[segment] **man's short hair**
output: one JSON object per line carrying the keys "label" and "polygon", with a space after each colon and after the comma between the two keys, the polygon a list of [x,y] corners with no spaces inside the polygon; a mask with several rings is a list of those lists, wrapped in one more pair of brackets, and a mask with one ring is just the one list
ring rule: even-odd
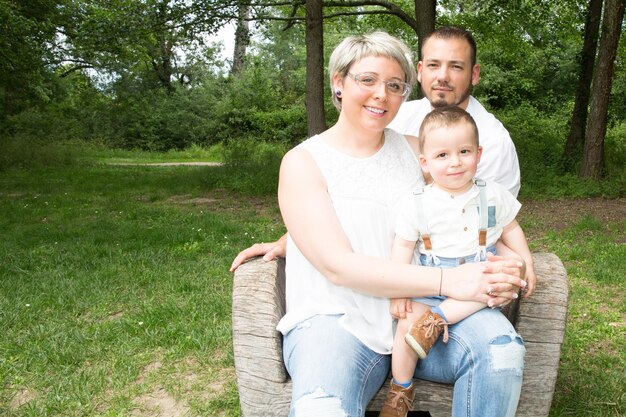
{"label": "man's short hair", "polygon": [[[476,42],[472,34],[468,31],[462,28],[455,26],[443,26],[432,32],[426,36],[422,42],[422,46],[421,50],[423,51],[423,47],[429,39],[433,38],[442,39],[460,39],[465,40],[469,44],[471,49],[470,53],[472,67],[476,64],[477,60],[476,57],[477,49]],[[421,60],[423,57],[420,57]]]}
{"label": "man's short hair", "polygon": [[420,152],[423,152],[423,147],[429,132],[435,129],[443,127],[450,127],[465,123],[469,124],[472,128],[474,134],[476,145],[479,146],[479,136],[477,126],[472,116],[466,111],[454,105],[435,108],[426,115],[420,127],[418,140],[419,142]]}

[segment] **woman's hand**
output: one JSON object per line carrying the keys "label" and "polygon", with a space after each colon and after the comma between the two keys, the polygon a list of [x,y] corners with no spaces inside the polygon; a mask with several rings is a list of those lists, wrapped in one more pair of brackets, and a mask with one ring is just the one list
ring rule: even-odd
{"label": "woman's hand", "polygon": [[465,264],[453,269],[445,269],[442,288],[444,294],[453,298],[461,300],[472,300],[482,302],[493,308],[499,307],[507,304],[518,297],[519,289],[528,285],[521,277],[521,268],[523,264],[518,260],[488,254],[487,262]]}
{"label": "woman's hand", "polygon": [[524,281],[524,275],[525,269],[523,261],[518,260],[495,255],[487,253],[487,266],[486,273],[491,274],[487,288],[487,293],[490,298],[487,303],[489,307],[494,308],[503,306],[517,298],[521,288],[528,288],[529,282]]}
{"label": "woman's hand", "polygon": [[236,270],[238,266],[239,266],[247,260],[254,257],[263,255],[263,260],[267,262],[278,257],[286,257],[286,239],[287,235],[285,234],[275,242],[265,243],[259,243],[255,244],[250,247],[243,250],[235,257],[231,265],[230,271],[232,272]]}

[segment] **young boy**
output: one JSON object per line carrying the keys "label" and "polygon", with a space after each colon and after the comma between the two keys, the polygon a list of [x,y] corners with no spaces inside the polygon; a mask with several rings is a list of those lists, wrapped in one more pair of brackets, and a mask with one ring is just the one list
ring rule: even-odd
{"label": "young boy", "polygon": [[[420,153],[419,161],[425,175],[432,177],[432,183],[413,192],[401,205],[391,257],[398,262],[411,263],[414,255],[419,256],[420,264],[442,268],[456,266],[466,262],[485,261],[487,252],[495,253],[495,245],[499,238],[510,250],[500,246],[501,251],[514,251],[526,264],[525,278],[534,277],[533,260],[523,232],[515,218],[521,205],[510,192],[498,184],[474,178],[482,150],[478,142],[478,132],[475,122],[467,112],[455,106],[436,108],[425,117],[419,132]],[[482,303],[456,300],[439,296],[414,299],[391,299],[390,313],[398,320],[392,355],[392,384],[380,417],[406,415],[408,408],[403,403],[411,403],[413,395],[412,381],[418,358],[424,359],[443,330],[443,342],[448,341],[448,326],[458,322],[486,306]]]}

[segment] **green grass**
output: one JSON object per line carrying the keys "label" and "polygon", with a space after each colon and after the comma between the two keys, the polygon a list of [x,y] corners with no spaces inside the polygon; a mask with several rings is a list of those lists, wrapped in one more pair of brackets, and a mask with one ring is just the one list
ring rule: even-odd
{"label": "green grass", "polygon": [[[161,388],[193,410],[194,415],[238,415],[238,403],[232,360],[230,314],[231,275],[228,271],[230,260],[242,248],[259,239],[269,240],[280,236],[282,229],[274,229],[278,215],[276,208],[238,200],[228,192],[214,189],[208,177],[221,175],[219,167],[182,167],[170,168],[106,166],[102,164],[26,170],[10,170],[0,173],[0,230],[4,231],[0,246],[0,327],[4,335],[0,339],[0,415],[20,416],[93,415],[129,415],[142,395],[149,395]],[[26,404],[18,407],[21,397]]]}
{"label": "green grass", "polygon": [[569,282],[569,306],[565,341],[562,350],[556,391],[550,416],[624,416],[626,412],[626,373],[626,283],[624,277],[626,250],[624,239],[625,220],[606,226],[593,216],[582,216],[577,223],[559,233],[549,232],[546,237],[549,250],[558,254],[567,267]]}
{"label": "green grass", "polygon": [[90,158],[99,161],[109,163],[153,163],[176,162],[223,162],[223,146],[220,144],[205,148],[195,145],[183,150],[172,150],[160,153],[136,150],[112,149],[104,146],[95,148],[97,147],[90,146]]}
{"label": "green grass", "polygon": [[[152,167],[107,165],[99,162],[119,159],[118,153],[105,151],[97,157],[90,151],[88,160],[100,163],[65,162],[64,158],[23,168],[0,169],[0,330],[0,416],[105,416],[156,415],[145,399],[151,397],[170,399],[192,415],[239,416],[239,408],[231,345],[230,302],[232,277],[227,268],[238,251],[254,242],[273,240],[283,232],[272,188],[262,184],[276,171],[260,172],[257,167],[239,167],[239,173],[228,167]],[[564,261],[570,277],[570,300],[567,330],[551,416],[623,416],[626,412],[624,393],[625,338],[624,221],[605,225],[594,217],[581,217],[578,222],[560,231],[548,231],[532,243],[533,249],[555,252]],[[523,227],[542,229],[541,218],[525,219]],[[129,155],[130,160],[160,160],[163,156]],[[79,151],[73,161],[84,161]]]}

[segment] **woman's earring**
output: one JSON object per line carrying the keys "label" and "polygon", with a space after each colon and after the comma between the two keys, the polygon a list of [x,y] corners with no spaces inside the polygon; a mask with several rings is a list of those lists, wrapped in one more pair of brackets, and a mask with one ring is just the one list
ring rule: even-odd
{"label": "woman's earring", "polygon": [[337,89],[335,92],[335,94],[337,98],[341,98],[342,93],[341,90]]}

